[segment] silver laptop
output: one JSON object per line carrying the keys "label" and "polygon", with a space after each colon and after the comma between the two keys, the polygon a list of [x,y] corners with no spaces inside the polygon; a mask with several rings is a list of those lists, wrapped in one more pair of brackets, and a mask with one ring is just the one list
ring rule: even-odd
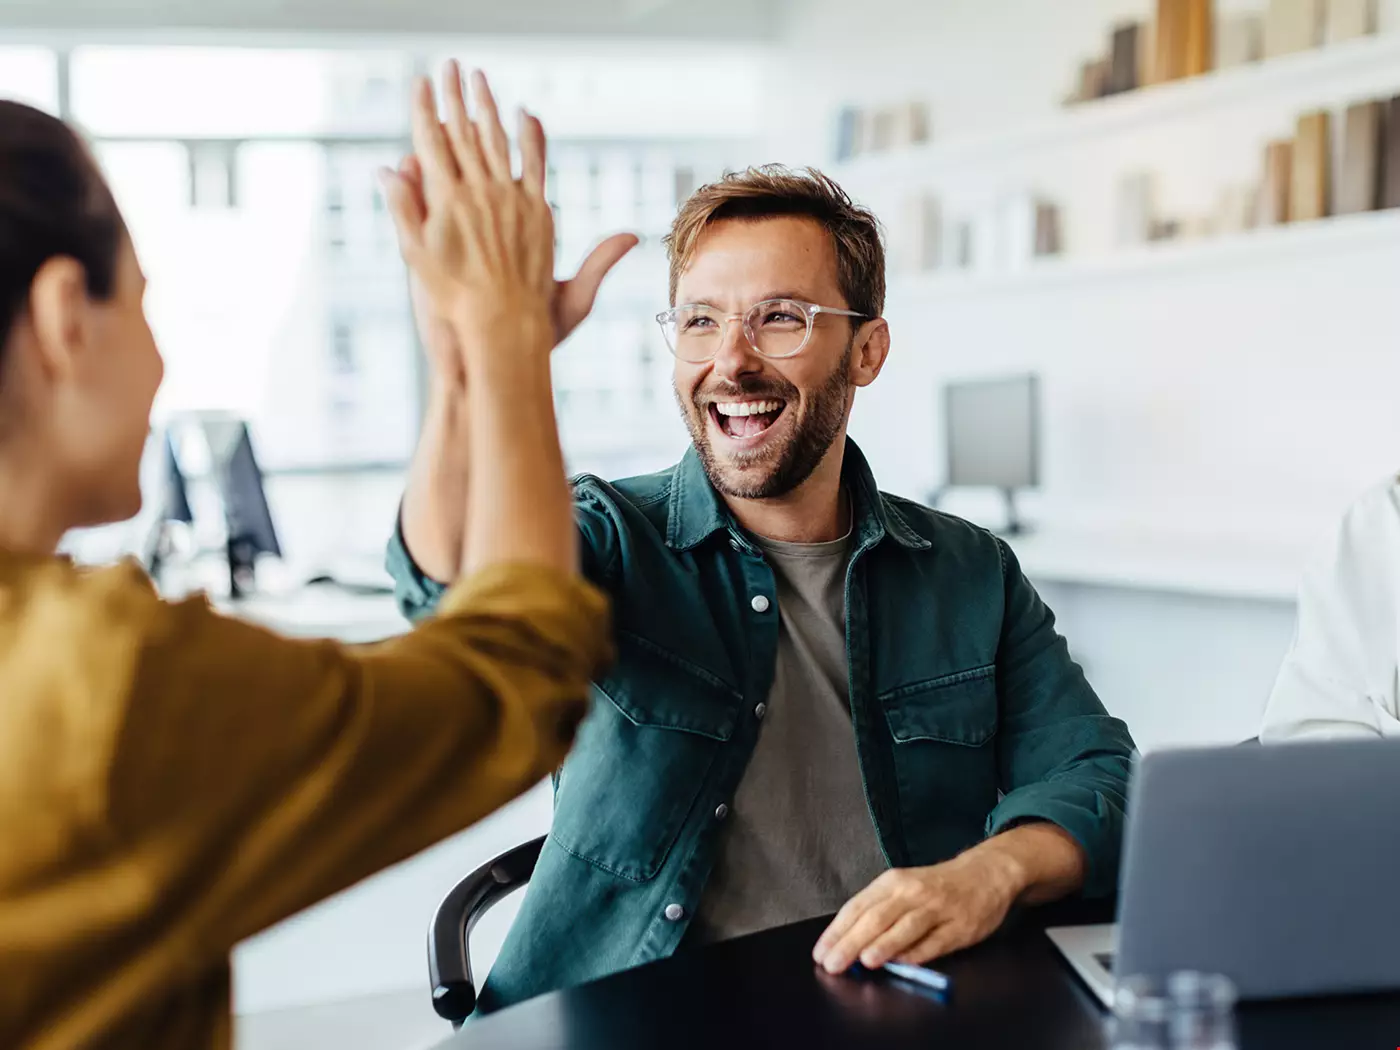
{"label": "silver laptop", "polygon": [[1180,969],[1225,974],[1234,981],[1242,998],[1259,999],[1400,989],[1400,741],[1376,740],[1157,752],[1140,759],[1132,786],[1116,925],[1059,928],[1046,931],[1076,971],[1105,1004],[1111,1004],[1115,973],[1165,976]]}

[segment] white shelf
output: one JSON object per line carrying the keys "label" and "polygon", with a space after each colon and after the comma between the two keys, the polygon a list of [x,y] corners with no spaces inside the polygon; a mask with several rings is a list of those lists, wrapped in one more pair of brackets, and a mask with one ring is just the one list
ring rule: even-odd
{"label": "white shelf", "polygon": [[1211,268],[1241,268],[1295,257],[1313,262],[1326,256],[1400,246],[1400,208],[1385,211],[1335,217],[1313,222],[1265,228],[1211,239],[1161,242],[1089,259],[1050,259],[1034,262],[1021,271],[989,274],[966,271],[937,271],[920,274],[896,274],[891,277],[890,298],[896,302],[925,301],[932,299],[1031,292],[1081,283],[1149,279],[1179,271],[1199,272]]}
{"label": "white shelf", "polygon": [[1400,33],[1394,32],[1359,39],[1066,107],[1048,118],[1017,129],[966,136],[924,146],[863,155],[839,165],[835,174],[839,181],[857,181],[897,173],[932,177],[942,172],[1046,148],[1060,148],[1077,140],[1107,135],[1228,105],[1260,99],[1285,89],[1314,88],[1322,97],[1334,83],[1350,83],[1360,76],[1393,77],[1393,86],[1400,91]]}

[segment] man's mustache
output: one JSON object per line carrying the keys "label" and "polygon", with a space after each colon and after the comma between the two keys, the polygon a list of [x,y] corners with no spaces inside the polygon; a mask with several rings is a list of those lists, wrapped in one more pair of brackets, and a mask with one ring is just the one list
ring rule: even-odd
{"label": "man's mustache", "polygon": [[791,383],[775,383],[771,380],[756,380],[752,382],[741,381],[737,383],[725,382],[709,386],[696,392],[692,399],[697,407],[705,408],[714,403],[743,398],[763,397],[776,400],[797,401],[800,391]]}

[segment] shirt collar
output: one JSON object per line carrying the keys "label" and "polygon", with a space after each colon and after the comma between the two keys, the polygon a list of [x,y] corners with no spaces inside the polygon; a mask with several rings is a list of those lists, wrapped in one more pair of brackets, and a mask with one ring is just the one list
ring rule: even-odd
{"label": "shirt collar", "polygon": [[[698,453],[692,445],[678,464],[673,468],[666,543],[675,551],[687,551],[699,546],[717,532],[729,531],[739,535],[739,528],[728,509],[710,483]],[[854,533],[856,545],[861,548],[871,547],[887,538],[910,550],[928,549],[932,544],[914,530],[897,508],[879,491],[867,460],[854,441],[847,438],[843,465],[843,479],[852,497],[854,508]]]}

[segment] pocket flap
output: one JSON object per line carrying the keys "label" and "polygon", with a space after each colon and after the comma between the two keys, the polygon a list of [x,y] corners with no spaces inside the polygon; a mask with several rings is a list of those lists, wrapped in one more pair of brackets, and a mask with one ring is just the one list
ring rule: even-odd
{"label": "pocket flap", "polygon": [[899,743],[926,740],[970,746],[981,746],[995,735],[998,722],[998,700],[994,665],[984,667],[898,688],[880,699],[892,736]]}
{"label": "pocket flap", "polygon": [[736,726],[741,697],[716,676],[632,632],[617,631],[618,657],[614,672],[596,683],[598,690],[634,725],[688,732],[724,741],[729,740]]}

